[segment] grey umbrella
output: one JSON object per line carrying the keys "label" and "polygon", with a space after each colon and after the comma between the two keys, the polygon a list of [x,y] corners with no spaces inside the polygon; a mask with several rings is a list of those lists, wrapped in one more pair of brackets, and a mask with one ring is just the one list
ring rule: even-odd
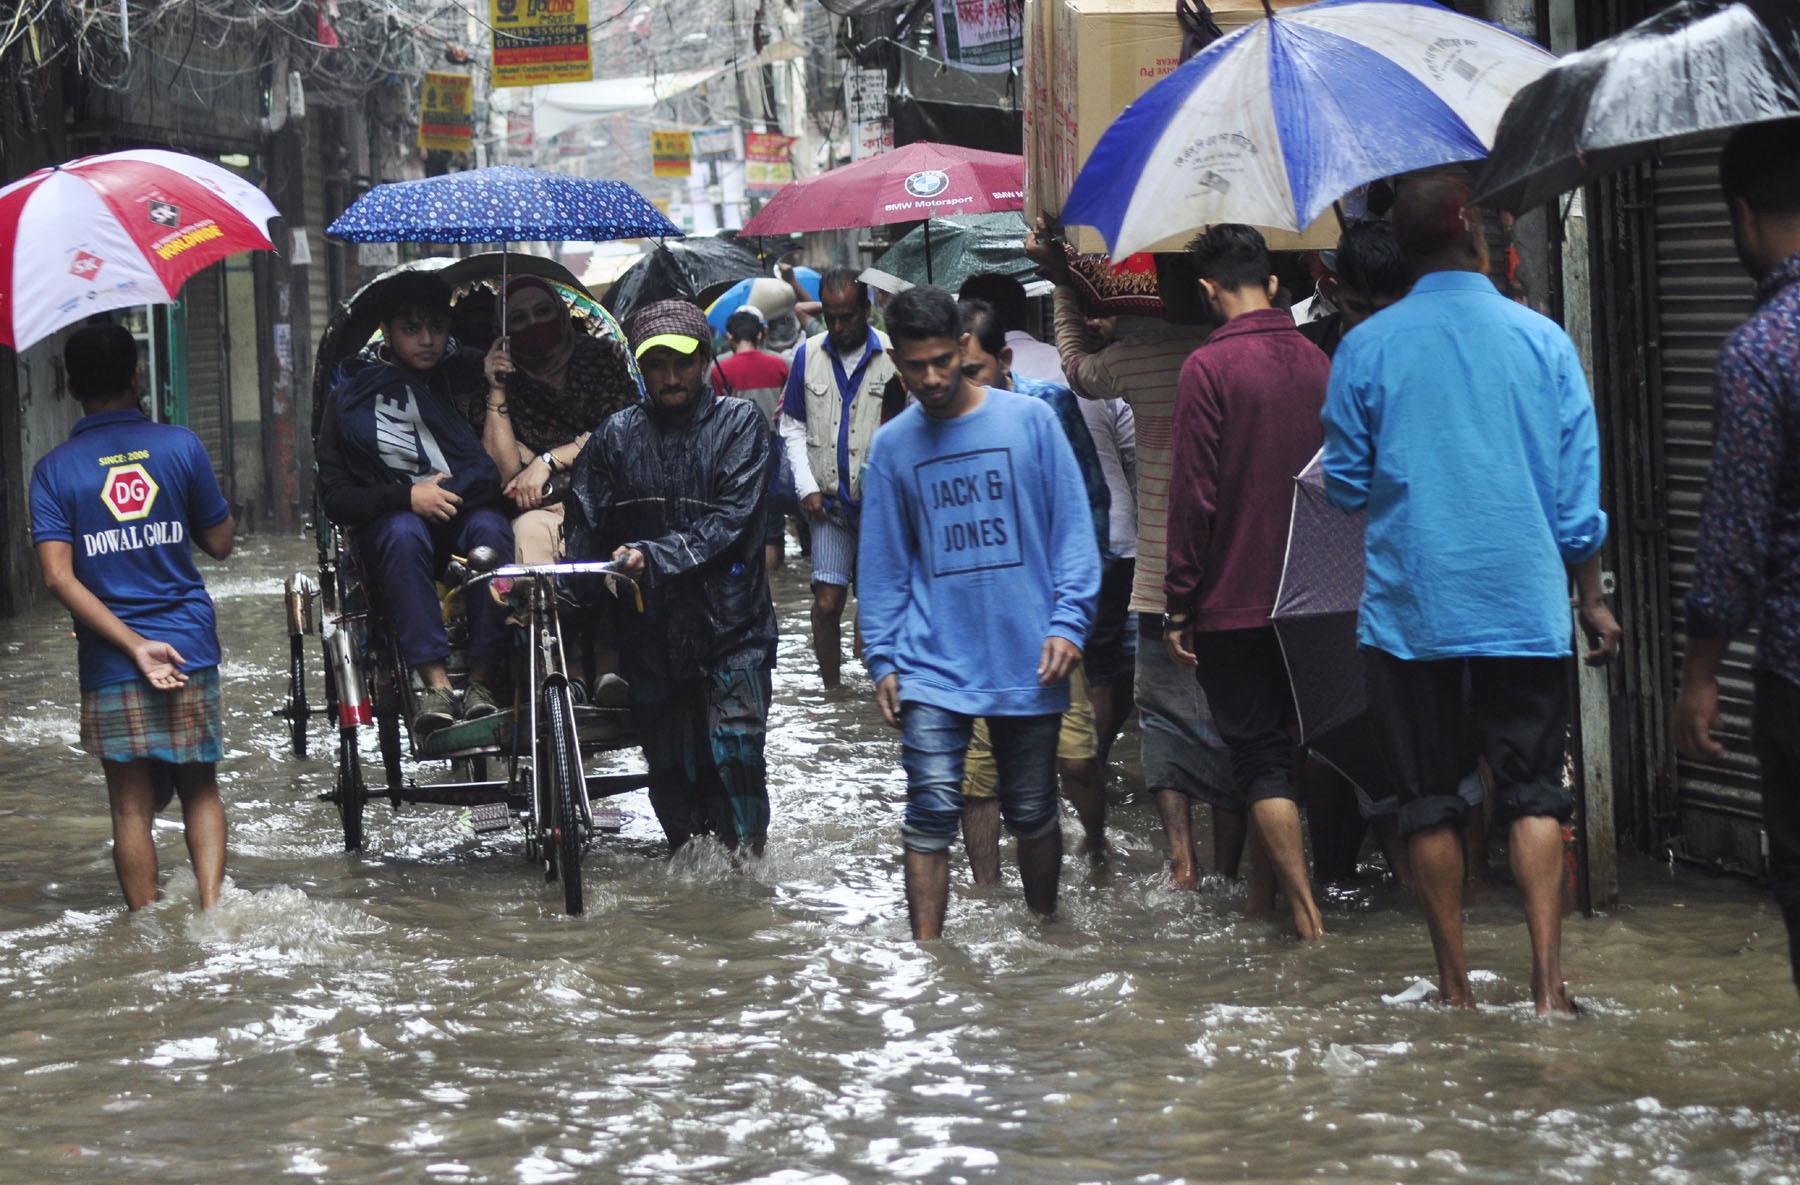
{"label": "grey umbrella", "polygon": [[1565,59],[1514,97],[1500,123],[1495,145],[1476,184],[1476,202],[1516,211],[1531,209],[1593,179],[1654,156],[1663,141],[1680,136],[1800,115],[1800,3],[1795,0],[1685,0],[1619,34]]}
{"label": "grey umbrella", "polygon": [[874,268],[915,284],[934,284],[954,292],[972,275],[995,272],[1007,274],[1024,281],[1036,275],[1036,265],[1023,255],[1022,243],[1028,228],[1020,214],[1006,212],[931,219],[898,240],[873,264]]}
{"label": "grey umbrella", "polygon": [[1296,706],[1301,740],[1315,756],[1336,768],[1357,787],[1366,805],[1381,803],[1392,794],[1384,763],[1367,725],[1363,662],[1357,643],[1358,614],[1364,583],[1364,515],[1346,513],[1331,505],[1325,494],[1321,452],[1297,475],[1287,550],[1272,623],[1283,651]]}

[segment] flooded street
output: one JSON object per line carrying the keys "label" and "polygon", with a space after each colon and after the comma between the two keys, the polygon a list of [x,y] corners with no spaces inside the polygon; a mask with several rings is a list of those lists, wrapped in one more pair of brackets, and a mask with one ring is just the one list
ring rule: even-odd
{"label": "flooded street", "polygon": [[[925,951],[909,942],[898,871],[897,821],[904,795],[896,735],[882,727],[859,667],[840,697],[820,692],[807,646],[803,562],[776,578],[784,633],[769,744],[774,823],[768,860],[741,874],[708,849],[668,862],[643,794],[628,795],[626,832],[598,844],[584,863],[589,912],[573,919],[523,856],[520,831],[476,838],[463,811],[370,803],[366,855],[343,853],[321,722],[311,759],[289,757],[285,741],[282,576],[314,565],[310,542],[249,540],[224,568],[203,563],[220,610],[229,752],[219,771],[232,831],[227,902],[200,916],[172,811],[158,830],[167,898],[140,917],[126,916],[112,871],[99,765],[78,752],[74,647],[60,609],[0,623],[0,768],[11,791],[0,808],[0,1064],[9,1087],[0,1180],[230,1182],[279,1174],[328,1181],[879,1181],[1800,1182],[1800,1010],[1787,977],[1780,916],[1748,883],[1630,861],[1619,912],[1569,924],[1563,956],[1585,1019],[1549,1024],[1531,1016],[1523,922],[1506,886],[1472,908],[1468,947],[1485,1007],[1475,1016],[1384,1000],[1433,972],[1423,923],[1401,890],[1377,887],[1325,903],[1328,939],[1303,950],[1274,922],[1244,919],[1228,886],[1182,896],[1165,891],[1159,828],[1147,804],[1115,810],[1118,859],[1098,874],[1069,859],[1059,920],[1045,927],[1027,916],[1014,879],[998,894],[971,893],[959,865],[945,943]],[[1137,750],[1131,733],[1115,753],[1123,770]]]}

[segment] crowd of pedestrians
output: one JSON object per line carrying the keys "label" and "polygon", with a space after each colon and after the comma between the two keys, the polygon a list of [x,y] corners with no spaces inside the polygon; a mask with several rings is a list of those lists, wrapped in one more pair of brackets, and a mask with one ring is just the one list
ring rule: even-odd
{"label": "crowd of pedestrians", "polygon": [[[1001,828],[1012,835],[1028,908],[1053,914],[1064,853],[1058,788],[1081,822],[1088,859],[1107,858],[1107,756],[1130,714],[1140,718],[1142,781],[1161,818],[1173,888],[1247,871],[1249,910],[1284,908],[1300,940],[1326,933],[1314,885],[1353,870],[1366,826],[1422,902],[1445,1004],[1473,1006],[1460,924],[1465,886],[1487,860],[1479,822],[1502,828],[1529,929],[1533,995],[1541,1013],[1575,1011],[1559,965],[1564,826],[1575,809],[1564,771],[1577,625],[1590,663],[1607,662],[1622,638],[1601,586],[1600,440],[1577,350],[1559,326],[1495,289],[1481,215],[1461,181],[1433,175],[1401,182],[1388,218],[1347,226],[1297,324],[1263,236],[1247,225],[1215,225],[1182,252],[1157,256],[1155,306],[1095,307],[1064,246],[1039,230],[1023,246],[1051,284],[1048,342],[1029,334],[1030,304],[1017,279],[979,275],[955,295],[927,284],[877,304],[852,268],[822,274],[813,334],[784,358],[767,348],[768,320],[752,305],[730,317],[720,357],[701,309],[675,299],[646,305],[627,322],[628,346],[574,336],[552,288],[521,278],[499,295],[507,333],[486,355],[454,345],[447,288],[424,272],[398,277],[382,294],[383,344],[347,366],[325,410],[317,449],[323,509],[349,527],[423,693],[417,731],[495,710],[500,610],[478,599],[469,624],[469,685],[453,695],[433,580],[450,553],[485,543],[524,559],[610,558],[646,590],[643,610],[615,640],[649,769],[651,803],[673,849],[704,833],[758,855],[771,833],[764,743],[777,636],[768,572],[783,561],[790,518],[810,531],[812,646],[823,685],[841,685],[846,612],[882,718],[898,729],[909,796],[900,828],[907,910],[918,940],[943,933],[959,835],[976,883],[998,882]],[[89,415],[33,475],[33,531],[49,585],[74,613],[81,642],[82,742],[107,768],[120,881],[133,908],[155,896],[147,823],[159,779],[181,795],[204,904],[218,895],[225,833],[211,770],[218,755],[217,634],[185,541],[228,553],[231,523],[197,442],[138,415],[129,334],[91,326],[69,341],[68,381]],[[1719,457],[1706,492],[1678,729],[1684,750],[1716,755],[1717,674],[1729,637],[1754,622],[1763,636],[1757,726],[1776,891],[1792,931],[1800,932],[1800,829],[1793,791],[1800,635],[1800,121],[1742,130],[1723,153],[1723,180],[1740,251],[1764,304],[1728,344],[1719,367]],[[1357,651],[1382,785],[1352,784],[1299,743],[1294,674],[1272,622],[1287,560],[1295,476],[1317,461],[1328,497],[1365,541]],[[127,457],[165,492],[150,522],[106,534],[100,475]],[[1212,809],[1210,862],[1194,850],[1194,805]],[[558,474],[571,486],[563,506],[545,497]]]}

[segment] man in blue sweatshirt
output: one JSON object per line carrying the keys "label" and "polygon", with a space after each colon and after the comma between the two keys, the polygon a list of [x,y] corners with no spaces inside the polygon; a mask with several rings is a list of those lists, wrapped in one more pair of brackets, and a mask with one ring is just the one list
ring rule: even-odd
{"label": "man in blue sweatshirt", "polygon": [[964,756],[976,718],[987,718],[998,772],[996,791],[1006,825],[1016,838],[1027,906],[1044,917],[1054,914],[1062,850],[1055,772],[1060,716],[1070,705],[1068,683],[1090,626],[1100,583],[1099,555],[1080,470],[1054,413],[1040,400],[974,384],[963,374],[965,339],[953,296],[925,286],[902,293],[887,308],[888,331],[898,375],[917,402],[876,434],[863,483],[864,504],[858,560],[866,661],[884,719],[900,729],[910,792],[902,830],[908,911],[915,940],[939,938],[947,908],[950,848],[963,811]]}

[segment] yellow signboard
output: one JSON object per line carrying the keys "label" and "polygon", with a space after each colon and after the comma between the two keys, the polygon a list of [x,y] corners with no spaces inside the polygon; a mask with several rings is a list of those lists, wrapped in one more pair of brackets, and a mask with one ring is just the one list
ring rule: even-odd
{"label": "yellow signboard", "polygon": [[692,135],[689,131],[652,130],[653,177],[686,178],[692,174]]}
{"label": "yellow signboard", "polygon": [[492,85],[497,88],[591,81],[592,73],[588,0],[488,0],[493,37]]}
{"label": "yellow signboard", "polygon": [[422,88],[418,141],[419,148],[427,150],[469,151],[472,141],[472,115],[473,81],[471,74],[427,71]]}

